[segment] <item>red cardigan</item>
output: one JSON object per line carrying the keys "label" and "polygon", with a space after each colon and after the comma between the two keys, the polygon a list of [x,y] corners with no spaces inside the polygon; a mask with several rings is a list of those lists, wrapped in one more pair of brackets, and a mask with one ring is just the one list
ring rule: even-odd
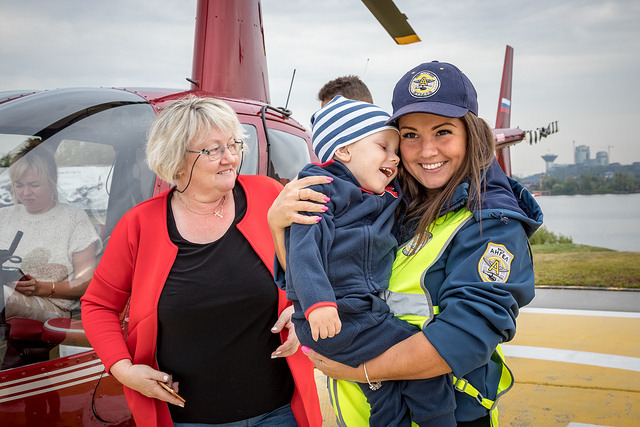
{"label": "red cardigan", "polygon": [[[164,284],[177,254],[177,247],[170,241],[167,225],[167,199],[168,191],[140,204],[124,215],[113,231],[103,256],[82,299],[82,321],[87,336],[108,372],[114,363],[123,359],[130,359],[135,364],[145,364],[157,369],[156,359],[157,333],[157,304]],[[274,252],[273,242],[266,219],[268,209],[282,187],[276,180],[262,176],[243,175],[237,178],[246,194],[247,210],[245,217],[237,226],[269,269],[273,274]],[[295,384],[291,405],[299,426],[320,426],[322,422],[312,362],[299,350],[287,359]],[[166,402],[149,398],[124,386],[126,400],[138,426],[173,426]],[[120,315],[130,298],[128,332],[125,338],[120,321]],[[288,304],[284,292],[279,290],[278,315]],[[286,340],[287,332],[286,327],[281,336],[282,343]]]}

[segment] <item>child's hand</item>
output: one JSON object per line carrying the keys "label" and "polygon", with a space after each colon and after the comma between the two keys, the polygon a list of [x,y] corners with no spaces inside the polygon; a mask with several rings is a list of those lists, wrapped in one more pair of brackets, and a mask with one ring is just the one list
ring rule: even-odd
{"label": "child's hand", "polygon": [[333,337],[339,333],[341,329],[341,322],[336,308],[327,306],[317,308],[309,314],[309,321],[313,338],[315,342],[320,338],[324,339]]}

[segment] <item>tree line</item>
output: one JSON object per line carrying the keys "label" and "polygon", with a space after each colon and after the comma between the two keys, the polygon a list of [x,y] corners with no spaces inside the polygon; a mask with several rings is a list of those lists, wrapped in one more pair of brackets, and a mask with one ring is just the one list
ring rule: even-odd
{"label": "tree line", "polygon": [[584,174],[577,176],[562,178],[547,175],[540,177],[538,183],[530,186],[529,188],[531,192],[540,191],[550,192],[553,195],[577,195],[606,194],[621,194],[636,193],[640,192],[640,176],[627,173],[616,173],[611,176],[605,176],[593,174]]}

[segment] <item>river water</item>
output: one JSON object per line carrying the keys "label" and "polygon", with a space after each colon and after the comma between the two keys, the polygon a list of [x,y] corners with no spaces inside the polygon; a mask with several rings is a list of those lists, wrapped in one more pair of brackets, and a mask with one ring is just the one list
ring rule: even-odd
{"label": "river water", "polygon": [[544,224],[549,231],[572,238],[574,243],[602,247],[622,251],[640,251],[640,194],[626,194],[622,195],[606,194],[607,195],[545,196],[536,197],[536,201],[540,204],[544,214]]}

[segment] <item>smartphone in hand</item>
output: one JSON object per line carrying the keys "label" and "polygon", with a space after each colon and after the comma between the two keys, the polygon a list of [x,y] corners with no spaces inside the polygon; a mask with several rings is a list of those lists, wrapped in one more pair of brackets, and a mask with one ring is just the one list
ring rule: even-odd
{"label": "smartphone in hand", "polygon": [[158,381],[158,384],[175,397],[179,399],[182,403],[185,403],[185,399],[182,397],[170,387],[166,384]]}

